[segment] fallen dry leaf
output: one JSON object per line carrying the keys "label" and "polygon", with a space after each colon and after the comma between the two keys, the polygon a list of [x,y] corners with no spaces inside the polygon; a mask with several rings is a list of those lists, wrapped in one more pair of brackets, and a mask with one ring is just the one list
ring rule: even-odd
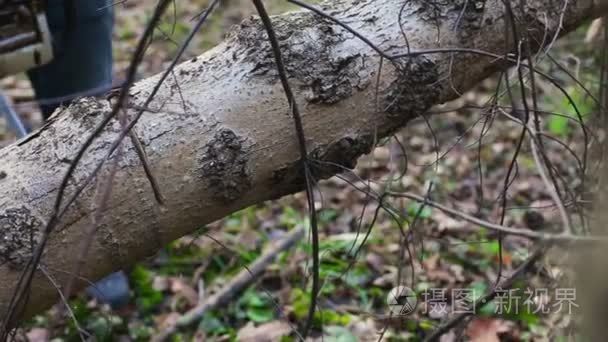
{"label": "fallen dry leaf", "polygon": [[187,281],[181,278],[171,278],[171,292],[183,298],[187,301],[189,305],[194,306],[198,304],[199,298],[197,293],[187,282]]}
{"label": "fallen dry leaf", "polygon": [[366,256],[366,261],[369,266],[376,272],[381,274],[384,270],[385,261],[384,260],[381,256],[375,253],[368,253]]}
{"label": "fallen dry leaf", "polygon": [[155,318],[155,323],[162,329],[174,325],[181,316],[182,315],[176,312],[171,312],[171,313],[164,315],[159,316]]}
{"label": "fallen dry leaf", "polygon": [[471,342],[501,342],[498,334],[503,333],[509,331],[509,327],[507,323],[501,320],[490,318],[477,318],[467,325],[466,334],[471,340]]}
{"label": "fallen dry leaf", "polygon": [[286,322],[280,321],[275,321],[256,326],[251,322],[238,331],[237,338],[238,341],[247,342],[269,342],[280,341],[282,337],[289,335],[292,329]]}
{"label": "fallen dry leaf", "polygon": [[40,328],[35,328],[31,330],[26,334],[26,335],[29,342],[46,342],[50,340],[50,333],[48,329]]}
{"label": "fallen dry leaf", "polygon": [[440,258],[439,254],[435,254],[431,256],[422,261],[422,264],[425,270],[429,271],[436,270],[439,264],[439,260]]}
{"label": "fallen dry leaf", "polygon": [[169,281],[167,277],[163,276],[155,276],[153,280],[152,286],[154,290],[162,292],[166,291],[169,287]]}

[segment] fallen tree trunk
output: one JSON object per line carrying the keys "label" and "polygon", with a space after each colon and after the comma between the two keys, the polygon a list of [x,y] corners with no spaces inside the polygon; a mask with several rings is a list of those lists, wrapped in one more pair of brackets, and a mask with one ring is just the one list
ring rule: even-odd
{"label": "fallen tree trunk", "polygon": [[[163,208],[158,207],[133,145],[126,140],[109,203],[90,246],[82,277],[94,280],[152,254],[168,242],[239,209],[303,189],[304,181],[298,162],[300,158],[292,118],[281,87],[270,46],[260,19],[252,18],[242,23],[222,44],[202,55],[179,66],[164,86],[134,129],[144,146],[166,203]],[[360,155],[369,152],[377,138],[387,136],[436,104],[453,99],[488,75],[511,64],[504,58],[495,58],[517,50],[501,0],[454,1],[447,5],[425,1],[378,0],[344,1],[327,2],[323,10],[351,25],[390,56],[414,52],[410,57],[386,60],[379,70],[381,56],[374,49],[338,25],[310,12],[295,12],[273,18],[292,86],[295,90],[312,159],[352,167]],[[4,315],[22,269],[40,235],[39,230],[49,218],[60,182],[77,148],[111,109],[107,100],[85,98],[58,113],[47,126],[22,141],[0,150],[0,267],[0,320]],[[519,2],[513,5],[516,15],[526,20],[514,22],[519,30],[526,30],[535,46],[550,43],[554,34],[565,32],[607,11],[607,0],[571,0],[566,8],[560,1],[528,0],[525,16],[518,10]],[[50,236],[42,263],[63,285],[74,268],[78,250],[91,223],[90,217],[95,208],[95,187],[89,185]],[[87,177],[122,130],[117,120],[97,139],[81,162],[67,190],[68,195]],[[35,275],[26,314],[36,313],[58,300],[57,291],[42,274]],[[159,76],[141,81],[132,88],[130,104],[142,103]],[[326,177],[340,170],[320,162],[316,176]],[[461,52],[421,54],[420,50],[458,48]],[[490,53],[463,53],[463,47]],[[111,171],[107,168],[100,173],[101,177]]]}

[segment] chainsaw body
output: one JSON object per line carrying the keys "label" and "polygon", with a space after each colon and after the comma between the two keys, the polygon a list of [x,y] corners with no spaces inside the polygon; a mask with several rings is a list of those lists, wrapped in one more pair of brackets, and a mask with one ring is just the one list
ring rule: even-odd
{"label": "chainsaw body", "polygon": [[18,73],[50,62],[53,56],[50,30],[44,12],[44,0],[0,0],[0,78],[12,74]]}

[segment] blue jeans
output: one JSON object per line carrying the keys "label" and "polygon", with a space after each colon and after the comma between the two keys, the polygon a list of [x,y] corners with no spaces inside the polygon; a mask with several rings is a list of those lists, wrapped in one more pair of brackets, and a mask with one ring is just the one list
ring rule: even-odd
{"label": "blue jeans", "polygon": [[96,95],[106,92],[112,85],[112,41],[113,11],[112,0],[47,0],[47,10],[46,14],[53,40],[54,59],[49,64],[30,70],[28,73],[45,119],[60,105],[67,104],[76,97]]}
{"label": "blue jeans", "polygon": [[[97,95],[106,92],[112,85],[112,41],[113,13],[112,0],[47,0],[47,10],[46,14],[53,41],[54,58],[49,64],[30,70],[28,74],[33,86],[44,117],[48,118],[59,105],[66,104],[76,97]],[[122,306],[129,301],[129,287],[128,280],[123,272],[117,272],[103,279],[86,290],[90,295],[110,304],[114,307]]]}

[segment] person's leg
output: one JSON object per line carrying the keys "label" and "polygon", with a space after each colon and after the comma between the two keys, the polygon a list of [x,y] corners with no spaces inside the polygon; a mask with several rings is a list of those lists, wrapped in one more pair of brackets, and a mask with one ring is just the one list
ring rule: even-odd
{"label": "person's leg", "polygon": [[[52,62],[28,72],[44,117],[48,118],[59,105],[67,104],[76,97],[96,95],[106,92],[112,85],[112,33],[113,19],[112,0],[47,0],[47,17],[53,40],[54,58]],[[128,280],[124,272],[116,272],[87,289],[87,293],[103,302],[107,302],[114,307],[120,307],[128,302],[130,294]]]}
{"label": "person's leg", "polygon": [[113,9],[111,0],[47,0],[47,17],[52,35],[55,58],[49,64],[36,68],[28,72],[31,81],[45,119],[60,105],[69,103],[73,98],[85,95],[95,95],[105,92],[111,87],[112,79],[112,41]]}

